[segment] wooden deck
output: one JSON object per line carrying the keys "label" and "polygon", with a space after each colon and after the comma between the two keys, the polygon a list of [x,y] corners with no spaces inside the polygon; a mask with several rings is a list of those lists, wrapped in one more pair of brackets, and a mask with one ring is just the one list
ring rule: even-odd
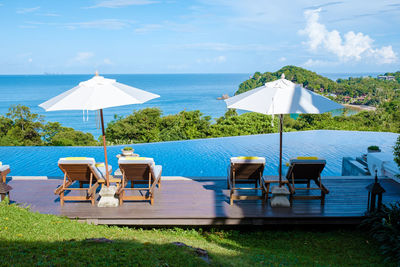
{"label": "wooden deck", "polygon": [[[253,225],[276,224],[357,224],[362,220],[367,204],[367,192],[365,187],[374,180],[370,177],[333,177],[324,179],[323,182],[330,192],[326,197],[326,204],[322,207],[319,200],[295,200],[292,208],[271,208],[269,204],[263,205],[261,200],[235,201],[233,206],[229,206],[229,192],[226,188],[226,180],[214,178],[190,179],[182,179],[176,180],[163,177],[162,188],[156,189],[154,205],[144,201],[125,203],[121,206],[116,208],[99,208],[95,206],[91,206],[90,202],[67,202],[64,207],[60,207],[59,198],[53,194],[54,189],[63,181],[54,179],[44,180],[13,180],[7,183],[14,188],[11,192],[11,200],[22,204],[29,205],[33,211],[49,214],[63,215],[70,218],[97,224],[132,225],[230,225],[249,224]],[[400,199],[400,184],[390,179],[380,179],[381,184],[386,190],[383,199],[386,204]]]}

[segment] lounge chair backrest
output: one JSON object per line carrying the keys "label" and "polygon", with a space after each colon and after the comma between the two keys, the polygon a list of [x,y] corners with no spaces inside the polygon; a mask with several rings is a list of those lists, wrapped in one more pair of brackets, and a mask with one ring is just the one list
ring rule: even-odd
{"label": "lounge chair backrest", "polygon": [[231,157],[230,176],[232,180],[233,176],[233,172],[235,172],[235,178],[236,182],[241,181],[239,180],[246,181],[253,181],[259,179],[262,174],[264,170],[265,164],[265,158],[259,157]]}
{"label": "lounge chair backrest", "polygon": [[291,180],[293,176],[295,183],[306,183],[310,180],[318,179],[326,164],[326,160],[322,159],[299,159],[295,158],[290,160],[290,164],[289,169],[287,173],[286,178]]}
{"label": "lounge chair backrest", "polygon": [[119,166],[121,171],[125,176],[125,179],[132,181],[137,180],[148,180],[153,174],[153,169],[155,165],[154,160],[151,158],[128,157],[127,157],[121,157],[118,161]]}
{"label": "lounge chair backrest", "polygon": [[93,174],[93,179],[104,179],[104,178],[100,171],[96,168],[94,158],[61,158],[58,162],[60,169],[67,175],[70,180],[77,181],[90,181],[90,175]]}

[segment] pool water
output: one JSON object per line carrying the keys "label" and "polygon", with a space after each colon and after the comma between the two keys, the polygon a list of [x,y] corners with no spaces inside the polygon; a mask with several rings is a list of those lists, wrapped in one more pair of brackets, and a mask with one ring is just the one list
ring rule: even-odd
{"label": "pool water", "polygon": [[[279,153],[279,134],[264,134],[260,135],[229,137],[192,140],[141,144],[132,145],[139,156],[154,157],[156,164],[163,165],[163,175],[170,176],[226,176],[230,156],[261,156],[266,158],[265,175],[278,175]],[[359,156],[366,152],[368,146],[373,145],[379,146],[383,152],[391,152],[399,134],[392,133],[322,130],[294,132],[283,133],[283,163],[287,162],[291,157],[304,156],[317,156],[327,159],[327,164],[322,175],[341,176],[342,158],[346,156]],[[57,162],[60,157],[93,157],[98,161],[104,161],[103,147],[0,147],[0,161],[11,166],[11,176],[63,176],[62,171],[57,167]],[[108,147],[108,159],[114,171],[118,168],[116,156],[125,145]]]}

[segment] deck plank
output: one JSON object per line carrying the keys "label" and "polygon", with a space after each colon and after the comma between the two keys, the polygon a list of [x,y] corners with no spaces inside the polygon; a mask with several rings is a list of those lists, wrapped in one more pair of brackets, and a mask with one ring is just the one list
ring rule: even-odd
{"label": "deck plank", "polygon": [[[226,180],[212,178],[208,180],[204,178],[197,180],[188,179],[182,180],[163,180],[161,189],[156,188],[154,206],[147,201],[125,202],[122,206],[115,208],[100,208],[93,206],[88,202],[66,202],[65,207],[60,207],[59,198],[52,192],[63,181],[55,179],[27,181],[23,180],[16,180],[8,182],[14,189],[11,193],[11,200],[24,205],[29,205],[32,210],[42,213],[66,216],[70,218],[100,224],[147,225],[214,225],[225,224],[229,225],[242,224],[273,224],[277,223],[292,224],[350,224],[359,223],[362,219],[366,210],[367,202],[367,192],[365,187],[373,181],[370,177],[359,178],[341,177],[327,179],[323,182],[330,192],[326,197],[325,205],[321,206],[319,200],[295,200],[292,208],[271,208],[269,204],[263,205],[261,200],[235,201],[233,206],[229,206],[229,192],[226,188]],[[381,184],[386,190],[383,199],[385,203],[389,203],[400,200],[400,184],[390,179],[380,179]],[[297,194],[309,194],[314,195],[318,193],[314,190],[310,193],[303,191]],[[252,195],[261,193],[251,190],[247,194]]]}

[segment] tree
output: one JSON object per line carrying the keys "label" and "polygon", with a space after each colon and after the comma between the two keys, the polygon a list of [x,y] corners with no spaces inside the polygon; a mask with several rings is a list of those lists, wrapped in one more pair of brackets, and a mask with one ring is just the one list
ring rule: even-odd
{"label": "tree", "polygon": [[400,168],[400,135],[397,139],[397,141],[394,147],[393,154],[394,152],[394,159],[395,161],[398,165]]}
{"label": "tree", "polygon": [[5,115],[13,121],[12,126],[7,132],[6,136],[8,140],[12,140],[12,145],[41,145],[42,141],[41,136],[39,132],[43,126],[43,117],[35,113],[31,113],[29,108],[25,106],[21,105],[13,105],[9,108],[9,112]]}

